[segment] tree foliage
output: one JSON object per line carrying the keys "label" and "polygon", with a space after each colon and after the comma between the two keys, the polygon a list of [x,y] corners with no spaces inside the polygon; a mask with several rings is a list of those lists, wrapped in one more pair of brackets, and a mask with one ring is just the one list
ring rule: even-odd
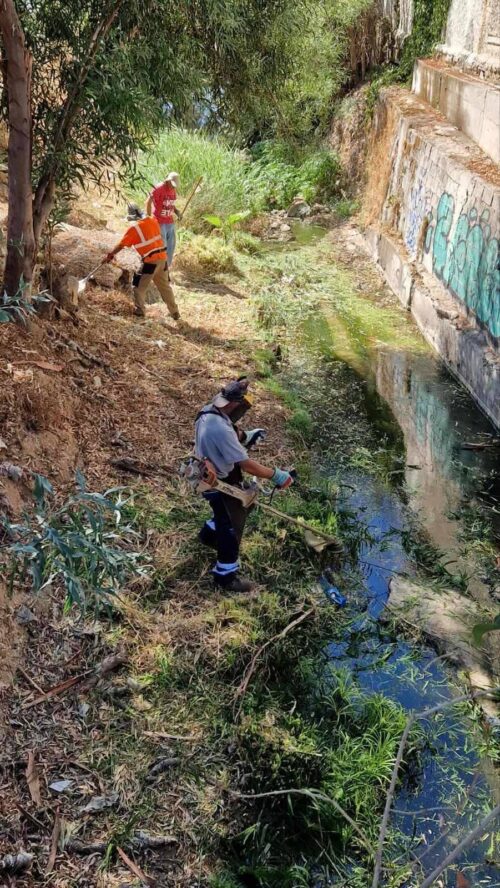
{"label": "tree foliage", "polygon": [[[17,48],[27,57],[21,93],[31,92],[31,120],[24,120],[24,133],[31,133],[21,153],[30,155],[33,194],[32,217],[29,202],[12,192],[9,213],[26,214],[10,227],[18,239],[8,243],[15,277],[21,266],[27,279],[31,279],[32,256],[54,204],[56,190],[68,198],[75,183],[104,182],[112,170],[121,175],[128,173],[138,153],[164,123],[209,118],[238,132],[248,142],[274,133],[298,142],[326,126],[331,97],[342,81],[342,59],[349,22],[370,0],[176,0],[32,0],[4,0],[0,3],[5,65],[9,66],[8,44],[11,32],[6,21],[6,9],[19,18]],[[8,77],[4,80],[2,108],[13,132],[13,104],[7,94]],[[25,256],[20,258],[19,232],[24,232]],[[21,82],[17,72],[10,88]],[[9,295],[15,295],[10,280]]]}

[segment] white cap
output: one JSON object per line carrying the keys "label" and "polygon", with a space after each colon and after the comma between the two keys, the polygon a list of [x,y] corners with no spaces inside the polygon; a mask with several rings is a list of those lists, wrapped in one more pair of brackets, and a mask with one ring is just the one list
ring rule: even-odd
{"label": "white cap", "polygon": [[173,171],[172,171],[167,176],[165,181],[170,182],[171,182],[175,189],[178,190],[180,185],[180,177],[178,173]]}

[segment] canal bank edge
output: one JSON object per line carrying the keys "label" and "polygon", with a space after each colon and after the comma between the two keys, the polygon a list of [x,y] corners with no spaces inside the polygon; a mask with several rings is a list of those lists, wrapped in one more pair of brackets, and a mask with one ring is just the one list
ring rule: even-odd
{"label": "canal bank edge", "polygon": [[424,337],[440,356],[450,371],[465,387],[496,428],[500,430],[500,355],[489,345],[485,332],[473,325],[459,310],[456,303],[436,281],[423,269],[410,260],[401,246],[388,233],[369,228],[364,231],[364,244],[368,253],[381,269],[387,282],[404,307],[411,312]]}
{"label": "canal bank edge", "polygon": [[[471,64],[460,63],[447,55],[416,60],[411,91],[395,85],[379,91],[366,141],[366,180],[361,187],[366,244],[371,257],[379,265],[395,294],[414,317],[422,333],[498,429],[500,425],[500,288],[499,284],[500,132],[500,87]],[[485,14],[487,0],[477,4]]]}

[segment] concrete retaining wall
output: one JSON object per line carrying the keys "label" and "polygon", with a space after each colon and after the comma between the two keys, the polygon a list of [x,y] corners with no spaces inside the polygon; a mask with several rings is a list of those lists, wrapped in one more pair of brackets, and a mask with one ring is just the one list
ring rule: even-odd
{"label": "concrete retaining wall", "polygon": [[371,149],[368,158],[368,178],[365,196],[365,219],[368,225],[367,239],[371,254],[381,267],[391,287],[405,306],[411,311],[424,335],[495,424],[500,428],[500,278],[499,255],[500,171],[497,165],[476,145],[429,105],[403,89],[393,87],[382,92],[376,111]]}
{"label": "concrete retaining wall", "polygon": [[500,63],[500,18],[498,0],[451,0],[447,21],[445,41],[439,49],[456,61],[460,61],[470,68],[484,68],[485,72],[498,70]]}
{"label": "concrete retaining wall", "polygon": [[435,60],[418,60],[415,66],[413,80],[413,92],[419,97],[441,111],[447,119],[485,151],[496,163],[500,163],[500,85],[471,76]]}
{"label": "concrete retaining wall", "polygon": [[500,206],[500,173],[497,165],[492,162],[452,125],[433,115],[428,107],[406,92],[394,88],[387,91],[382,100],[394,104],[397,110],[390,174],[380,220],[400,235],[411,259],[419,259],[426,270],[438,280],[460,305],[490,335],[492,346],[497,346],[500,336],[499,214]]}
{"label": "concrete retaining wall", "polygon": [[419,264],[410,260],[400,242],[373,228],[368,228],[364,234],[368,252],[381,268],[389,284],[404,306],[411,311],[423,335],[436,350],[452,373],[458,378],[497,428],[500,428],[500,355],[490,346],[486,334],[460,313],[442,287]]}

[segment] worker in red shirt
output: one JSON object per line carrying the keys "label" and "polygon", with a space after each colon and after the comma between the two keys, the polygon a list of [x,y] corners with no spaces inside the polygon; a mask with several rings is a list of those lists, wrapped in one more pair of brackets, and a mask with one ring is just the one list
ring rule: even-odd
{"label": "worker in red shirt", "polygon": [[167,252],[169,268],[172,265],[176,243],[176,236],[174,215],[181,219],[182,215],[175,206],[180,180],[179,174],[175,172],[170,172],[165,180],[154,187],[149,196],[146,205],[146,213],[149,217],[152,213],[160,225],[161,233]]}
{"label": "worker in red shirt", "polygon": [[104,262],[111,262],[115,255],[126,247],[133,247],[142,259],[142,265],[140,271],[135,273],[133,279],[135,310],[136,316],[145,317],[145,301],[146,293],[150,283],[154,282],[158,289],[162,298],[174,320],[179,320],[180,316],[171,284],[168,271],[167,252],[162,237],[158,221],[152,215],[141,219],[129,226],[119,243],[105,257]]}

